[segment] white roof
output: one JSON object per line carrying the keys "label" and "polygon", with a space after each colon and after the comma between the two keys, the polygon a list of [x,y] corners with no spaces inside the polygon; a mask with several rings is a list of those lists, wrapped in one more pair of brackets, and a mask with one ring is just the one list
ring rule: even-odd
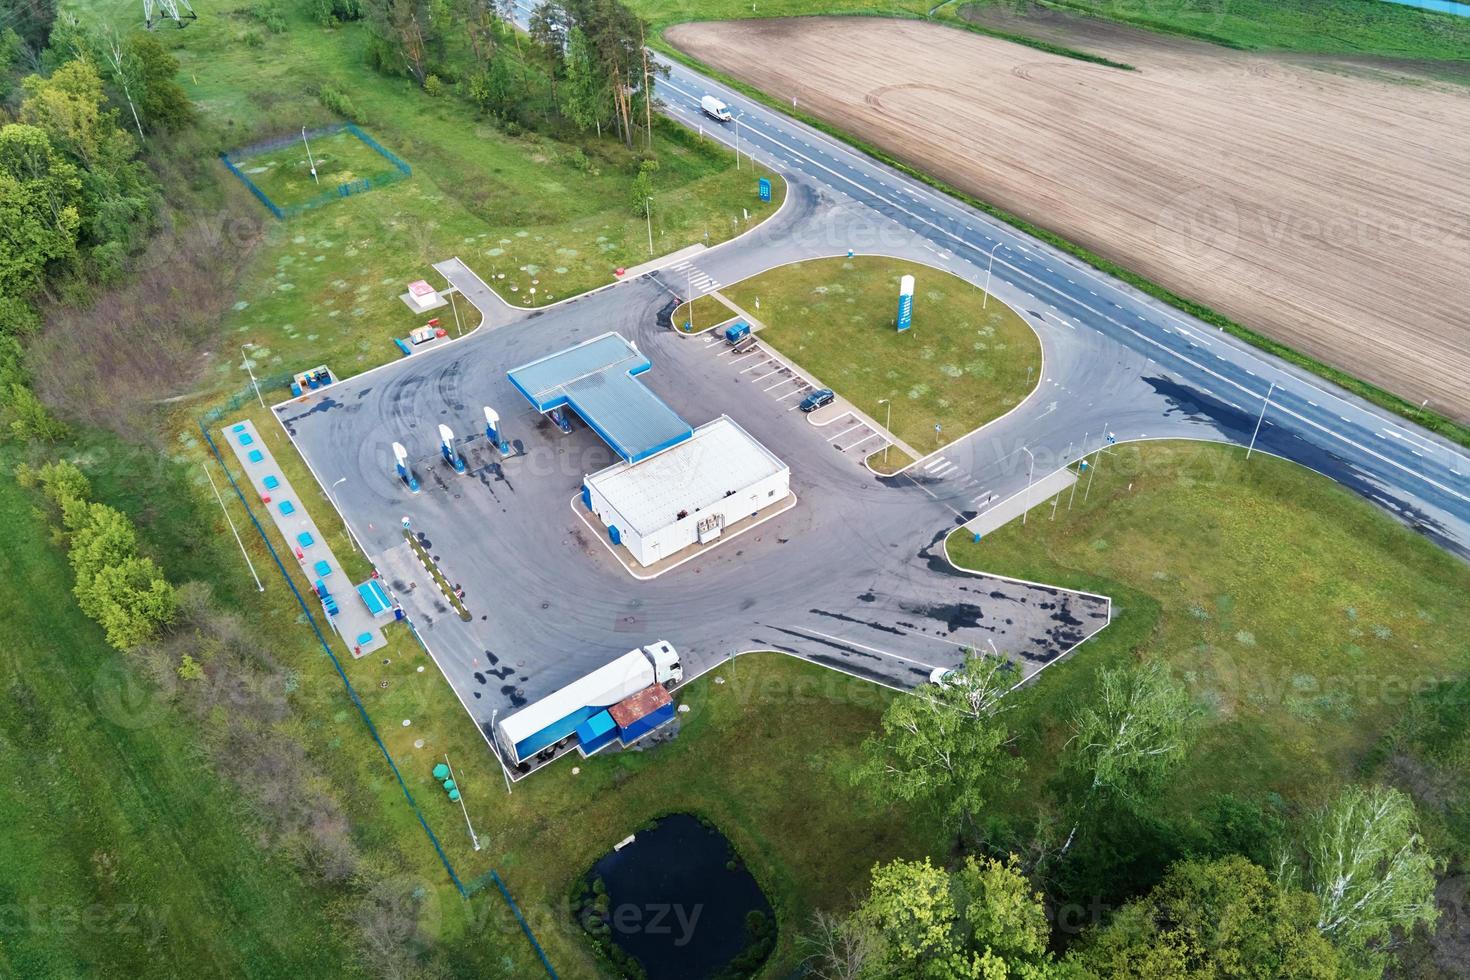
{"label": "white roof", "polygon": [[654,668],[640,649],[634,649],[600,668],[581,677],[544,698],[501,720],[498,725],[513,743],[518,743],[579,709],[589,706],[607,707],[654,683]]}
{"label": "white roof", "polygon": [[673,447],[635,464],[618,463],[587,477],[587,483],[597,491],[639,535],[646,535],[674,523],[680,511],[687,511],[687,519],[698,520],[698,514],[728,496],[787,469],[785,464],[726,415],[696,428],[692,437]]}

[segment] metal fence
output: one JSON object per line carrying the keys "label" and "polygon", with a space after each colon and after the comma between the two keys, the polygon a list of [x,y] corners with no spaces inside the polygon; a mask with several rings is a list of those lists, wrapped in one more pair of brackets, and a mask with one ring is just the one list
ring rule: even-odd
{"label": "metal fence", "polygon": [[315,139],[346,131],[384,158],[392,167],[391,171],[348,182],[343,182],[305,201],[282,206],[274,201],[234,162],[293,145],[302,137],[293,135],[268,139],[220,155],[221,161],[278,220],[284,220],[336,200],[395,183],[413,175],[410,165],[386,148],[355,124],[347,123],[334,125],[306,132],[306,139]]}

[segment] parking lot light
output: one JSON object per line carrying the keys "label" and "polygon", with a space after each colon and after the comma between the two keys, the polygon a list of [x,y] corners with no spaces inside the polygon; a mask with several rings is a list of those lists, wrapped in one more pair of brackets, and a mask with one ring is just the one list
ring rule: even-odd
{"label": "parking lot light", "polygon": [[879,404],[883,404],[887,405],[885,426],[885,445],[883,451],[883,460],[885,467],[888,460],[888,449],[891,442],[891,399],[880,399]]}

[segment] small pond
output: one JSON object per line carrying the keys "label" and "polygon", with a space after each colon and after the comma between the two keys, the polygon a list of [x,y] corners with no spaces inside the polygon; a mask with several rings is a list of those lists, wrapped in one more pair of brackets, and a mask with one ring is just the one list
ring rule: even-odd
{"label": "small pond", "polygon": [[635,959],[650,980],[696,980],[753,976],[768,956],[775,943],[774,915],[765,895],[723,834],[690,814],[676,814],[659,819],[653,829],[640,831],[633,842],[606,855],[589,871],[575,905],[580,922],[616,963]]}

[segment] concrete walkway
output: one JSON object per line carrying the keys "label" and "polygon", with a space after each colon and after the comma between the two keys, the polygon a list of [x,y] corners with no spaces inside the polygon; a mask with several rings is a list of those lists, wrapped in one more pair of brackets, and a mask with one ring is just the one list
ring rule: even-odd
{"label": "concrete walkway", "polygon": [[702,243],[697,243],[626,269],[620,280],[627,281],[660,269],[683,260],[690,259],[706,251],[707,247]]}
{"label": "concrete walkway", "polygon": [[[965,530],[983,537],[1019,517],[1029,508],[1036,509],[1076,483],[1077,478],[1070,468],[1064,467],[1035,481],[1028,491],[1024,490],[1012,496],[994,503],[965,525]],[[1046,514],[1038,514],[1038,518],[1046,518]]]}
{"label": "concrete walkway", "polygon": [[[500,326],[520,318],[524,313],[506,302],[460,259],[456,257],[433,264],[433,268],[447,280],[451,288],[456,291],[481,313],[481,326],[488,328]],[[461,308],[458,313],[461,318],[467,317],[467,311]],[[474,324],[465,323],[465,329],[472,329]]]}
{"label": "concrete walkway", "polygon": [[285,540],[288,554],[296,558],[304,577],[311,583],[322,581],[336,601],[339,611],[336,616],[324,616],[355,657],[361,657],[386,645],[381,623],[392,621],[390,614],[378,619],[370,613],[307,510],[304,501],[278,467],[271,452],[251,422],[243,421],[224,427],[224,433],[251,485]]}

